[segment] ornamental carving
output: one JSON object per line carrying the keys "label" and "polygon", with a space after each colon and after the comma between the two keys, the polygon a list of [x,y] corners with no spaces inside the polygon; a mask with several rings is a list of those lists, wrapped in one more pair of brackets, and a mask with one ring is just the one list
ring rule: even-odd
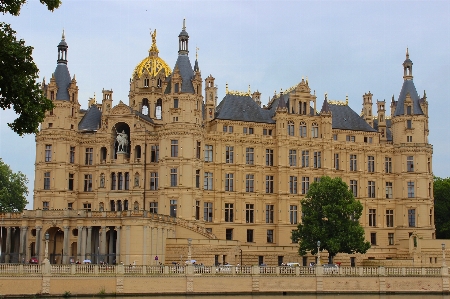
{"label": "ornamental carving", "polygon": [[111,109],[111,114],[115,115],[119,115],[130,114],[131,112],[131,108],[123,103],[121,100],[120,103],[118,105]]}

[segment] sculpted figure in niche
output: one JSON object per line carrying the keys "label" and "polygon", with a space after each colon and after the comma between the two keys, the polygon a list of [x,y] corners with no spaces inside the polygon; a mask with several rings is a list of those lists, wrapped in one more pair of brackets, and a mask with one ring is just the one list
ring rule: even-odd
{"label": "sculpted figure in niche", "polygon": [[134,186],[137,187],[139,186],[139,176],[137,173],[135,176],[134,182]]}
{"label": "sculpted figure in niche", "polygon": [[118,143],[118,147],[117,151],[120,152],[125,152],[127,151],[128,143],[128,136],[123,129],[122,133],[117,132],[117,130],[116,129],[116,133],[117,135],[116,140]]}
{"label": "sculpted figure in niche", "polygon": [[105,184],[105,175],[102,173],[100,176],[100,187],[103,188],[104,188]]}

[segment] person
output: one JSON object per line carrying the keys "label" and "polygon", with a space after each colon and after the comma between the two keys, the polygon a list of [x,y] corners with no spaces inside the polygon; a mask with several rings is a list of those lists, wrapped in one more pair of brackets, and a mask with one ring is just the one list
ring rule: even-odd
{"label": "person", "polygon": [[77,259],[76,264],[81,264],[79,260],[78,261]]}

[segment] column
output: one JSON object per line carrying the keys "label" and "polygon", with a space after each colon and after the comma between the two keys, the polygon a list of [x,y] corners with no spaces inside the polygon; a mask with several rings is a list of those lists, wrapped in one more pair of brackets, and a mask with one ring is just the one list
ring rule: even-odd
{"label": "column", "polygon": [[70,239],[69,232],[69,226],[64,226],[64,235],[63,248],[63,252],[62,263],[64,264],[68,264],[69,260],[69,237]]}
{"label": "column", "polygon": [[147,234],[148,227],[149,226],[145,225],[143,227],[143,248],[142,259],[142,263],[143,265],[147,265],[147,245],[148,241]]}
{"label": "column", "polygon": [[40,263],[43,259],[44,258],[40,256],[41,248],[41,231],[42,227],[38,226],[36,226],[36,234],[35,251],[36,257]]}
{"label": "column", "polygon": [[81,257],[80,262],[83,262],[86,258],[86,233],[87,229],[86,227],[82,227],[82,232],[81,230],[82,238],[81,244],[80,247]]}
{"label": "column", "polygon": [[86,247],[86,259],[91,259],[91,255],[92,247],[91,243],[92,237],[92,226],[88,226],[87,229],[87,233],[86,240],[87,238]]}
{"label": "column", "polygon": [[21,227],[20,230],[19,249],[19,257],[18,262],[21,263],[25,263],[26,251],[26,231],[27,227]]}
{"label": "column", "polygon": [[100,261],[106,262],[106,247],[107,243],[106,234],[106,228],[107,227],[103,226],[101,228],[101,236],[100,243],[101,241],[100,248]]}
{"label": "column", "polygon": [[81,262],[85,259],[82,256],[82,252],[81,254],[82,248],[82,242],[83,228],[82,226],[78,226],[77,229],[78,229],[77,244],[77,260]]}
{"label": "column", "polygon": [[108,253],[108,257],[107,261],[109,264],[113,264],[114,258],[112,254],[113,254],[114,240],[114,229],[113,227],[109,227],[109,240]]}
{"label": "column", "polygon": [[129,265],[130,263],[130,230],[130,226],[128,225],[124,228],[126,228],[125,235],[126,242],[126,246],[125,261],[126,265]]}
{"label": "column", "polygon": [[120,264],[121,263],[120,250],[121,246],[120,239],[120,234],[121,228],[120,226],[116,226],[117,235],[116,242],[116,254],[115,261],[116,259],[116,264]]}
{"label": "column", "polygon": [[11,242],[11,227],[7,227],[6,229],[7,233],[6,238],[5,258],[5,263],[9,263],[10,261]]}

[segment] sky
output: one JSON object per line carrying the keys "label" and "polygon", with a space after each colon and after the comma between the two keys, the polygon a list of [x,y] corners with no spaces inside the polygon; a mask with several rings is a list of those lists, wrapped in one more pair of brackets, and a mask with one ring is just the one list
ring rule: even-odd
{"label": "sky", "polygon": [[[192,65],[195,60],[195,52],[198,47],[198,60],[203,79],[211,74],[216,80],[219,101],[224,97],[226,82],[231,90],[244,91],[261,91],[262,104],[266,104],[274,94],[298,84],[303,77],[308,78],[310,88],[316,92],[318,109],[322,105],[325,92],[330,100],[344,100],[348,95],[350,107],[359,114],[362,109],[362,95],[370,91],[373,95],[373,102],[384,99],[389,105],[392,97],[398,98],[403,82],[403,64],[407,47],[413,64],[414,83],[420,96],[426,91],[429,108],[429,141],[433,146],[433,173],[440,177],[450,177],[450,160],[447,155],[450,147],[450,132],[447,120],[450,115],[447,90],[450,80],[450,1],[220,1],[210,0],[206,1],[64,0],[60,8],[51,13],[38,0],[29,0],[22,8],[20,16],[0,15],[0,21],[10,23],[18,37],[34,48],[33,57],[40,71],[40,82],[45,77],[48,82],[56,67],[57,49],[64,28],[68,51],[68,66],[71,76],[75,75],[79,89],[79,101],[83,109],[87,108],[89,98],[95,95],[100,102],[102,89],[112,89],[114,106],[121,101],[128,103],[129,80],[136,65],[147,56],[151,43],[150,30],[156,29],[159,55],[173,70],[178,54],[178,35],[186,18],[186,30],[189,35],[189,54]],[[35,152],[34,134],[20,137],[6,126],[16,118],[12,110],[0,110],[0,156],[15,172],[22,171],[29,179],[29,210],[33,197]],[[376,103],[373,110],[376,115]]]}

